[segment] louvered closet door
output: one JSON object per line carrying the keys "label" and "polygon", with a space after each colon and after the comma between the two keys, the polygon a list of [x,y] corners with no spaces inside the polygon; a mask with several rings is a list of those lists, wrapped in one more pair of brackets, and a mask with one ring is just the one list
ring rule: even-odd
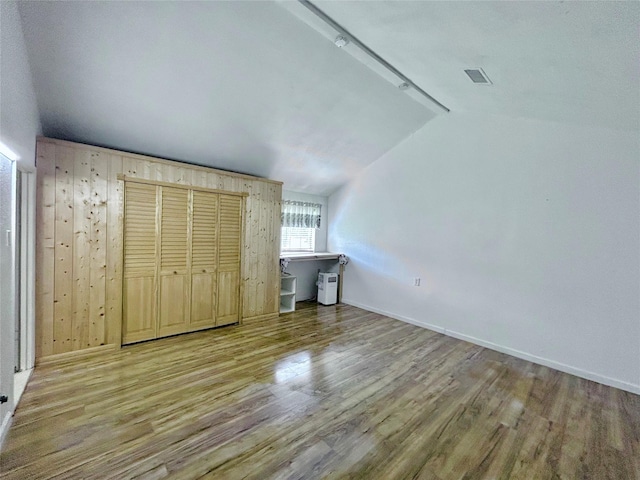
{"label": "louvered closet door", "polygon": [[136,342],[156,338],[156,291],[157,287],[156,270],[156,229],[157,187],[153,185],[138,184],[127,182],[125,186],[124,233],[124,268],[123,291],[123,344]]}
{"label": "louvered closet door", "polygon": [[218,254],[217,325],[224,325],[239,322],[239,301],[241,246],[242,218],[242,197],[221,194],[219,198],[219,235]]}
{"label": "louvered closet door", "polygon": [[216,326],[216,312],[217,254],[218,194],[193,190],[192,205],[192,239],[191,282],[191,312],[189,329],[194,330]]}
{"label": "louvered closet door", "polygon": [[158,329],[157,336],[162,337],[187,331],[190,304],[189,300],[190,282],[188,261],[189,253],[189,224],[189,190],[179,188],[161,187],[160,257],[160,272]]}

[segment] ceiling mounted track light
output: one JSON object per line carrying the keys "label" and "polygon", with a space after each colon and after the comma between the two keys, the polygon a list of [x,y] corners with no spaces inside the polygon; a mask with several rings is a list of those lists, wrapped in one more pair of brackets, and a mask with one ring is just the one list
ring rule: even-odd
{"label": "ceiling mounted track light", "polygon": [[450,111],[447,107],[431,96],[401,72],[366,45],[341,25],[334,20],[318,7],[308,0],[298,0],[298,2],[282,1],[282,6],[286,8],[322,34],[332,40],[336,46],[342,48],[355,58],[418,102],[433,111],[439,113]]}
{"label": "ceiling mounted track light", "polygon": [[349,39],[343,35],[338,35],[334,41],[335,45],[341,48],[349,44]]}

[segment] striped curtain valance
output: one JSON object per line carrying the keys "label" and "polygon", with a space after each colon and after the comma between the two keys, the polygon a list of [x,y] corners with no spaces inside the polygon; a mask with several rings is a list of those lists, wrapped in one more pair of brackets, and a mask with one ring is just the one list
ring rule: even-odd
{"label": "striped curtain valance", "polygon": [[282,204],[281,223],[282,227],[320,228],[321,218],[321,204],[289,200],[283,200]]}

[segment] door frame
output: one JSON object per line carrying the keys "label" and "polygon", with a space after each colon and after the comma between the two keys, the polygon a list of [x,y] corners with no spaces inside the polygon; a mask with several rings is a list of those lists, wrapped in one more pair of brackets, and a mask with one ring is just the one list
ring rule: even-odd
{"label": "door frame", "polygon": [[[35,364],[35,202],[36,176],[34,172],[17,167],[15,180],[20,182],[20,199],[16,197],[15,212],[20,207],[20,232],[16,232],[15,238],[19,238],[20,242],[19,253],[20,258],[14,263],[20,267],[20,284],[16,286],[16,310],[19,314],[21,319],[19,337],[20,341],[17,371],[21,372],[32,369]],[[14,225],[17,229],[17,217]]]}
{"label": "door frame", "polygon": [[[15,319],[16,308],[15,303],[15,260],[14,256],[15,248],[15,219],[16,205],[15,192],[16,162],[0,154],[0,160],[3,172],[7,166],[8,176],[9,192],[0,187],[0,195],[4,196],[8,193],[9,205],[8,215],[0,217],[0,258],[9,272],[2,272],[0,280],[0,394],[9,398],[4,403],[0,404],[0,447],[10,425],[15,404],[14,377]],[[0,180],[3,184],[5,180],[6,171]],[[4,199],[2,203],[6,204]]]}

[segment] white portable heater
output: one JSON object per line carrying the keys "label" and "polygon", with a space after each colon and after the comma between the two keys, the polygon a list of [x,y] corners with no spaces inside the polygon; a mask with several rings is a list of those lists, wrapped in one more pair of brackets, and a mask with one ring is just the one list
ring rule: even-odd
{"label": "white portable heater", "polygon": [[318,283],[317,281],[318,289],[318,297],[317,295],[318,302],[324,305],[333,305],[337,303],[338,281],[338,273],[319,273]]}

